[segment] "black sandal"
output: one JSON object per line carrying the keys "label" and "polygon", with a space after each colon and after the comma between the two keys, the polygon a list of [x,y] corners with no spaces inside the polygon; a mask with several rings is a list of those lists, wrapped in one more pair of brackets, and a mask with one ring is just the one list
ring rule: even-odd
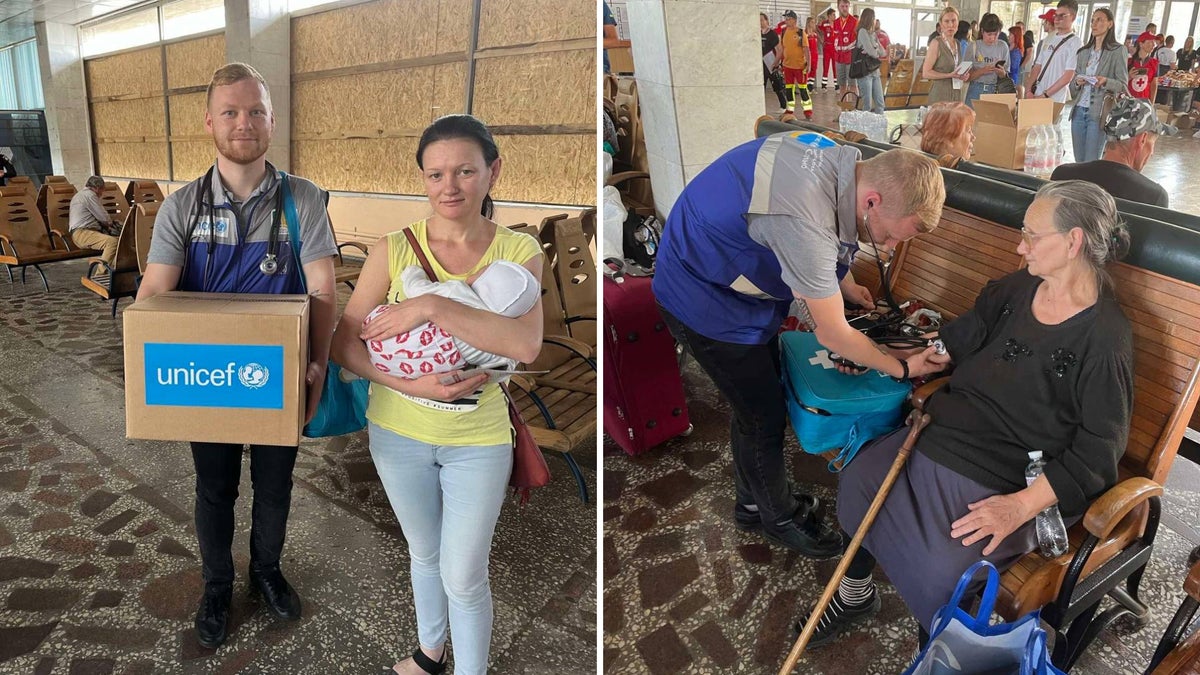
{"label": "black sandal", "polygon": [[[418,647],[412,656],[413,660],[417,666],[430,675],[438,675],[446,670],[447,665],[446,660],[446,651],[443,647],[443,652],[440,661],[435,662],[431,659]],[[389,668],[382,671],[380,675],[395,675],[394,668]]]}

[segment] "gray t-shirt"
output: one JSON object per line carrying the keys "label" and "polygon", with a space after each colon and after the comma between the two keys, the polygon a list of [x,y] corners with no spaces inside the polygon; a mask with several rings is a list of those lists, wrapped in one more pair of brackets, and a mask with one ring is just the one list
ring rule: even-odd
{"label": "gray t-shirt", "polygon": [[783,281],[798,295],[811,298],[828,298],[840,292],[837,264],[850,265],[857,249],[856,194],[855,166],[862,154],[855,148],[843,146],[835,149],[818,150],[792,142],[782,144],[776,156],[769,195],[769,203],[756,209],[752,200],[752,212],[746,215],[750,238],[774,252],[781,265]]}
{"label": "gray t-shirt", "polygon": [[[1003,61],[1007,62],[1010,49],[1006,43],[998,39],[993,45],[987,45],[981,40],[975,40],[973,48],[968,49],[967,56],[972,64],[972,70],[990,68],[996,63]],[[994,72],[982,76],[973,81],[983,84],[996,84],[997,76]]]}

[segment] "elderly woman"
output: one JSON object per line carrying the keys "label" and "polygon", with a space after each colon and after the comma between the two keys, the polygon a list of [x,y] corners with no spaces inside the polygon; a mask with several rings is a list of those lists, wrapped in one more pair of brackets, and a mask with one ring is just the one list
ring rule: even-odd
{"label": "elderly woman", "polygon": [[964,103],[941,102],[934,104],[926,115],[922,124],[921,151],[940,157],[948,154],[956,159],[969,160],[973,151],[973,144],[976,137],[973,129],[976,118],[975,112]]}
{"label": "elderly woman", "polygon": [[[1133,392],[1131,327],[1111,291],[1104,265],[1125,253],[1129,235],[1119,220],[1113,197],[1089,182],[1047,182],[1026,212],[1018,252],[1025,256],[1027,268],[987,284],[972,309],[942,328],[940,335],[956,368],[947,386],[932,396],[925,407],[931,418],[816,630],[811,645],[830,641],[843,629],[877,611],[881,604],[871,575],[877,559],[920,625],[922,645],[936,611],[948,601],[962,572],[982,557],[1004,570],[1036,547],[1035,515],[1055,503],[1068,523],[1081,517],[1088,504],[1116,482],[1118,458],[1123,454],[1129,429]],[[839,521],[846,531],[854,531],[862,520],[908,431],[900,429],[865,446],[842,474],[838,498]],[[1041,451],[1047,462],[1044,474],[1027,486],[1024,473],[1030,451]]]}

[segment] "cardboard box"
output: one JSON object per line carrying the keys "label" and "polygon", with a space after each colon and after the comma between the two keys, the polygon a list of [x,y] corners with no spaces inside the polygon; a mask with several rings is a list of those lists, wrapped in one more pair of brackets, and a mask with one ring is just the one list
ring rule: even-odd
{"label": "cardboard box", "polygon": [[305,374],[308,358],[309,310],[307,295],[265,295],[168,292],[136,303],[124,311],[124,340],[127,438],[294,446],[299,443],[305,408]]}
{"label": "cardboard box", "polygon": [[984,94],[975,103],[974,109],[977,117],[974,161],[1003,168],[1021,170],[1024,165],[1024,154],[1029,130],[1033,127],[1044,124],[1053,124],[1059,116],[1064,105],[1048,99],[1023,99],[1018,102],[1015,94]]}

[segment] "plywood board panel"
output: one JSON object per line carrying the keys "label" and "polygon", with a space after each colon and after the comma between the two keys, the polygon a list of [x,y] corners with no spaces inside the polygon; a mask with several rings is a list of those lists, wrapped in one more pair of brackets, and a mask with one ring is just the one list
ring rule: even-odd
{"label": "plywood board panel", "polygon": [[167,180],[167,142],[156,142],[154,143],[98,143],[96,146],[99,174],[113,177]]}
{"label": "plywood board panel", "polygon": [[424,194],[414,157],[418,138],[384,138],[378,139],[325,140],[297,141],[292,143],[292,164],[295,173],[313,181],[326,190],[332,190],[400,194]]}
{"label": "plywood board panel", "polygon": [[172,142],[173,175],[175,181],[190,181],[204,174],[215,160],[215,149],[212,141],[200,141],[196,142]]}
{"label": "plywood board panel", "polygon": [[499,200],[553,204],[594,205],[596,196],[595,172],[596,168],[596,139],[594,135],[558,135],[554,136],[497,136],[496,140],[503,160],[501,179],[492,193],[493,198]]}
{"label": "plywood board panel", "polygon": [[135,137],[164,138],[166,134],[164,100],[160,97],[128,100],[110,101],[101,101],[91,104],[92,108],[93,137],[98,140]]}
{"label": "plywood board panel", "polygon": [[292,91],[292,134],[322,134],[340,132],[363,132],[405,129],[422,130],[431,120],[437,65],[350,76],[295,82]]}
{"label": "plywood board panel", "polygon": [[155,46],[122,54],[90,60],[85,63],[90,85],[89,96],[93,99],[109,96],[116,96],[133,94],[146,96],[162,92],[161,47]]}
{"label": "plywood board panel", "polygon": [[593,49],[542,54],[530,54],[482,59],[476,61],[476,72],[473,113],[490,125],[526,125],[571,124],[595,126],[595,53]]}
{"label": "plywood board panel", "polygon": [[226,43],[224,35],[215,35],[171,44],[166,46],[167,60],[167,86],[172,89],[195,86],[208,85],[215,70],[226,63]]}
{"label": "plywood board panel", "polygon": [[440,0],[438,12],[437,51],[441,53],[460,51],[466,51],[469,45],[471,24],[472,0]]}
{"label": "plywood board panel", "polygon": [[466,78],[467,66],[465,62],[437,65],[430,123],[438,117],[449,114],[466,112]]}
{"label": "plywood board panel", "polygon": [[542,42],[582,38],[595,38],[597,31],[596,3],[592,0],[482,0],[478,49],[485,49],[502,46],[523,45]]}
{"label": "plywood board panel", "polygon": [[206,93],[200,92],[190,94],[176,95],[168,97],[171,133],[172,137],[206,135],[204,119],[206,100]]}
{"label": "plywood board panel", "polygon": [[[379,0],[369,3],[361,4],[292,19],[292,72],[296,74],[428,56],[437,54],[438,33],[428,28],[438,25],[440,0]],[[465,42],[448,51],[464,51],[467,46]],[[469,15],[462,15],[461,22],[469,22]]]}

